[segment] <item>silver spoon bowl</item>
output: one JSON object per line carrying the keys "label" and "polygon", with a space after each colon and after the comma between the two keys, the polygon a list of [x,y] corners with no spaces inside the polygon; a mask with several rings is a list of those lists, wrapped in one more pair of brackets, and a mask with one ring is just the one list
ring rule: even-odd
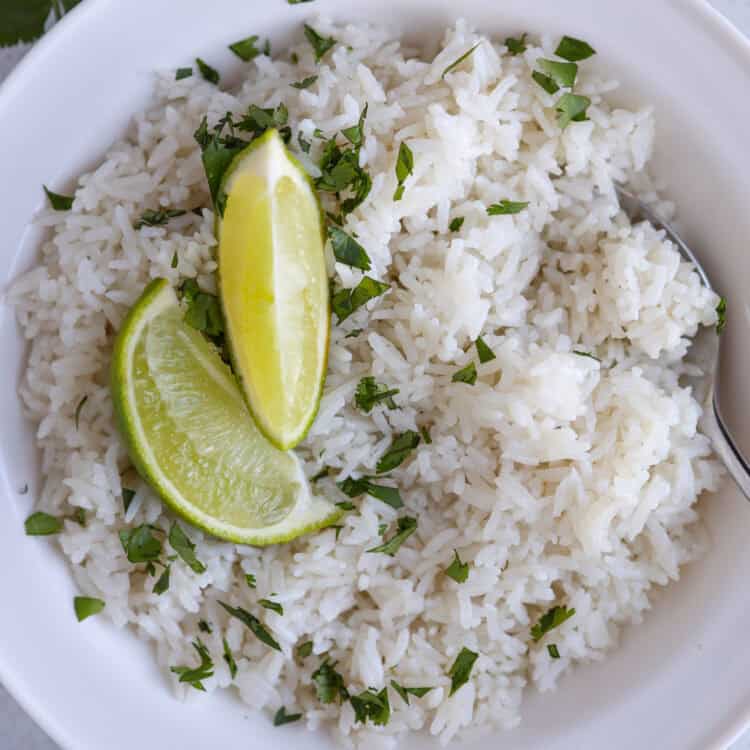
{"label": "silver spoon bowl", "polygon": [[[704,407],[701,423],[702,432],[711,440],[715,451],[746,498],[750,501],[750,464],[738,448],[722,417],[716,385],[718,379],[721,337],[714,328],[701,327],[695,337],[691,346],[691,357],[701,368],[703,376],[690,382]],[[657,229],[662,230],[675,245],[684,259],[692,264],[705,286],[713,290],[707,274],[694,254],[671,226],[660,218],[646,205],[626,190],[615,186],[620,206],[632,223],[647,221]]]}

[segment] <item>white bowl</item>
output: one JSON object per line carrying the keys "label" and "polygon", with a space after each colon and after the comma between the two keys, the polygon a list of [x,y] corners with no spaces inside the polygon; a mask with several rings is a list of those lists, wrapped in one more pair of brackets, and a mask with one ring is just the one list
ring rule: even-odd
{"label": "white bowl", "polygon": [[[750,284],[750,149],[747,136],[750,119],[750,45],[708,6],[696,0],[600,2],[593,0],[504,0],[428,0],[326,0],[290,6],[283,0],[260,2],[229,0],[99,0],[84,3],[38,44],[0,90],[0,180],[2,285],[33,263],[39,234],[28,225],[42,201],[42,182],[62,191],[82,170],[95,164],[149,94],[153,69],[177,67],[200,55],[227,71],[233,63],[225,45],[248,33],[270,35],[277,50],[314,14],[392,23],[417,40],[453,22],[459,12],[483,31],[495,34],[525,31],[575,35],[589,40],[599,52],[595,62],[620,78],[622,102],[653,102],[659,131],[654,171],[669,183],[668,194],[678,202],[682,228],[729,305],[729,323],[724,342],[723,405],[741,445],[750,449],[750,399],[743,399],[750,365],[750,312],[744,303]],[[175,701],[149,647],[100,619],[78,624],[72,614],[73,587],[66,565],[51,543],[24,536],[23,525],[39,482],[32,427],[23,421],[16,391],[25,351],[9,308],[0,310],[0,344],[5,365],[0,371],[0,490],[5,508],[0,529],[0,569],[3,579],[0,625],[0,677],[24,707],[63,747],[84,750],[155,748],[271,747],[290,742],[297,748],[329,747],[329,737],[295,728],[278,729],[228,695],[198,696],[188,705]],[[703,499],[701,507],[712,545],[706,559],[685,569],[682,580],[658,595],[643,625],[626,630],[621,647],[608,660],[576,669],[554,693],[528,694],[520,730],[479,741],[474,747],[559,750],[596,747],[689,750],[725,746],[750,720],[750,654],[744,629],[750,607],[750,544],[750,509],[728,482],[720,494]],[[28,482],[31,491],[22,497],[18,490]],[[428,740],[416,740],[409,747],[425,746]]]}

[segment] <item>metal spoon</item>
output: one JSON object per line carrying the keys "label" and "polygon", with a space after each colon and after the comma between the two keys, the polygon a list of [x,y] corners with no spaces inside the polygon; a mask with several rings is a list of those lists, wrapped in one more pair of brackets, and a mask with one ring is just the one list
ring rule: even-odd
{"label": "metal spoon", "polygon": [[[701,424],[702,431],[711,441],[715,451],[746,498],[750,501],[750,464],[737,447],[721,415],[718,393],[715,386],[718,379],[719,365],[719,353],[721,338],[713,328],[701,327],[694,338],[691,348],[691,358],[696,355],[705,374],[701,382],[695,381],[696,391],[705,390],[703,399],[704,408]],[[616,191],[620,206],[631,222],[648,221],[657,229],[664,230],[667,236],[677,247],[683,258],[692,264],[706,287],[712,289],[709,279],[695,255],[669,224],[660,219],[649,207],[625,190],[616,185]]]}

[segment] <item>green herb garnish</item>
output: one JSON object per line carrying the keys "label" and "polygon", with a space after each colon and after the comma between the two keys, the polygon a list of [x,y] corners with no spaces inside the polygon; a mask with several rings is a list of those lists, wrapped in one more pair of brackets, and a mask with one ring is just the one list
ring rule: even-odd
{"label": "green herb garnish", "polygon": [[361,146],[364,138],[364,125],[368,110],[368,103],[366,103],[361,113],[357,124],[344,129],[341,131],[342,135],[356,147]]}
{"label": "green herb garnish", "polygon": [[203,78],[207,81],[218,86],[220,79],[220,75],[217,70],[212,67],[200,58],[196,58],[196,64]]}
{"label": "green herb garnish", "polygon": [[589,358],[599,362],[603,361],[599,357],[587,352],[579,350],[573,350],[573,354],[580,356]]}
{"label": "green herb garnish", "polygon": [[586,114],[588,106],[591,104],[591,100],[587,97],[569,93],[563,94],[556,104],[557,120],[558,125],[561,129],[565,129],[573,121],[578,122],[588,119]]}
{"label": "green herb garnish", "polygon": [[568,609],[564,606],[555,606],[548,610],[532,628],[530,632],[533,640],[537,642],[548,632],[562,624],[575,615],[575,608]]}
{"label": "green herb garnish", "polygon": [[325,466],[312,477],[311,476],[310,482],[312,483],[316,482],[325,477],[329,475],[330,471],[329,467]]}
{"label": "green herb garnish", "polygon": [[402,142],[399,147],[398,155],[395,169],[398,185],[393,197],[393,201],[400,201],[403,196],[404,190],[404,182],[413,172],[414,161],[412,151],[406,143]]}
{"label": "green herb garnish", "polygon": [[260,600],[259,599],[259,604],[263,607],[283,616],[284,612],[283,607],[280,603],[265,598]]}
{"label": "green herb garnish", "polygon": [[122,491],[123,502],[124,512],[127,513],[134,497],[136,493],[134,490],[127,488],[123,488]]}
{"label": "green herb garnish", "polygon": [[170,544],[180,557],[195,573],[200,574],[206,571],[206,566],[198,560],[194,553],[195,545],[175,521],[170,528],[169,537]]}
{"label": "green herb garnish", "polygon": [[154,536],[150,526],[146,524],[143,524],[133,529],[122,529],[119,533],[120,541],[129,561],[134,564],[143,563],[159,559],[162,549],[162,542]]}
{"label": "green herb garnish", "polygon": [[473,361],[452,375],[452,382],[461,382],[474,386],[477,379],[477,372],[475,363]]}
{"label": "green herb garnish", "polygon": [[210,624],[205,620],[201,619],[198,623],[198,627],[200,631],[206,633],[210,634],[213,632]]}
{"label": "green herb garnish", "polygon": [[223,648],[223,655],[222,657],[228,666],[232,680],[236,677],[238,670],[234,656],[230,648],[226,637],[222,638]]}
{"label": "green herb garnish", "polygon": [[250,573],[246,573],[245,578],[246,582],[249,588],[256,589],[256,576]]}
{"label": "green herb garnish", "polygon": [[368,276],[364,276],[357,286],[352,289],[343,289],[333,295],[331,302],[332,308],[340,323],[369,301],[383,294],[389,289],[389,285],[375,280]]}
{"label": "green herb garnish", "polygon": [[[372,181],[369,175],[359,164],[359,154],[360,146],[338,146],[335,137],[326,141],[323,147],[319,162],[321,174],[315,181],[315,185],[318,190],[339,194],[347,189],[352,195],[341,202],[341,210],[344,215],[350,213],[364,201],[372,188]],[[341,224],[341,218],[336,218],[336,223]],[[363,115],[367,112],[365,107]]]}
{"label": "green herb garnish", "polygon": [[447,675],[451,677],[451,689],[449,695],[450,697],[459,689],[468,682],[474,664],[480,655],[463,646]]}
{"label": "green herb garnish", "polygon": [[335,670],[336,662],[330,664],[326,658],[315,672],[312,673],[312,678],[316,691],[318,699],[324,704],[331,703],[335,700],[340,699],[346,700],[349,696],[348,692],[345,688],[342,675]]}
{"label": "green herb garnish", "polygon": [[223,337],[224,329],[224,322],[218,296],[202,291],[194,279],[187,279],[181,285],[179,291],[187,308],[184,320],[192,327],[202,332],[220,346],[223,342],[219,340]]}
{"label": "green herb garnish", "polygon": [[170,671],[179,675],[179,682],[189,684],[197,690],[206,691],[201,681],[212,677],[214,664],[208,650],[199,637],[192,643],[193,647],[198,653],[200,660],[200,664],[196,667],[178,666],[174,667],[170,667]]}
{"label": "green herb garnish", "polygon": [[71,516],[71,520],[77,523],[82,527],[86,527],[87,522],[85,509],[81,507],[77,507]]}
{"label": "green herb garnish", "polygon": [[406,687],[401,685],[394,680],[390,680],[390,685],[408,706],[410,702],[409,696],[412,695],[416,697],[422,697],[433,689],[433,687]]}
{"label": "green herb garnish", "polygon": [[259,620],[246,610],[240,607],[235,608],[221,601],[217,602],[221,605],[228,614],[236,618],[246,625],[257,638],[270,647],[281,652],[281,647],[275,639]]}
{"label": "green herb garnish", "polygon": [[101,612],[105,607],[105,602],[101,599],[89,597],[83,597],[79,596],[74,598],[74,608],[77,619],[80,622],[88,618]]}
{"label": "green herb garnish", "polygon": [[547,644],[547,650],[549,654],[552,659],[559,659],[560,657],[558,648],[556,644]]}
{"label": "green herb garnish", "polygon": [[419,434],[412,430],[407,430],[394,438],[389,448],[381,457],[376,465],[376,473],[380,474],[388,472],[397,467],[406,459],[411,452],[418,447],[421,439]]}
{"label": "green herb garnish", "polygon": [[317,75],[313,75],[305,78],[300,81],[291,83],[290,86],[296,89],[301,90],[308,88],[312,85],[317,81],[318,77]]}
{"label": "green herb garnish", "polygon": [[250,133],[253,138],[257,138],[271,128],[276,128],[285,143],[289,143],[291,139],[291,129],[288,125],[288,108],[283,103],[274,108],[262,108],[251,103],[241,120],[236,124],[236,128],[241,131]]}
{"label": "green herb garnish", "polygon": [[347,511],[351,511],[355,510],[354,504],[348,501],[336,502],[335,506],[342,510]]}
{"label": "green herb garnish", "polygon": [[366,271],[370,270],[371,264],[370,258],[364,248],[354,239],[348,234],[337,227],[329,226],[328,233],[336,260],[349,266]]}
{"label": "green herb garnish", "polygon": [[456,68],[472,54],[482,42],[480,41],[445,68],[440,77],[444,79],[447,74]]}
{"label": "green herb garnish", "polygon": [[179,81],[192,76],[193,75],[193,71],[192,67],[183,67],[177,69],[175,75],[175,80]]}
{"label": "green herb garnish", "polygon": [[305,140],[300,130],[298,133],[297,139],[301,150],[305,153],[310,153],[311,143],[312,142]]}
{"label": "green herb garnish", "polygon": [[480,363],[484,364],[497,358],[496,356],[490,347],[486,343],[480,335],[475,342],[475,345]]}
{"label": "green herb garnish", "polygon": [[324,55],[335,45],[337,40],[331,37],[325,37],[321,35],[313,28],[306,23],[304,26],[304,36],[313,48],[316,62],[319,62]]}
{"label": "green herb garnish", "polygon": [[312,654],[313,648],[313,641],[307,641],[300,645],[297,649],[297,655],[300,659],[304,659]]}
{"label": "green herb garnish", "polygon": [[350,701],[355,713],[355,720],[362,723],[366,723],[369,719],[373,724],[382,726],[388,723],[390,716],[390,706],[387,692],[387,688],[383,688],[379,693],[370,687],[358,695],[352,695]]}
{"label": "green herb garnish", "polygon": [[[284,706],[281,706],[276,713],[273,720],[273,726],[279,726],[297,721],[302,718],[303,714],[301,713],[291,714],[287,714]],[[301,2],[308,2],[311,0],[288,0],[289,4],[295,4]]]}
{"label": "green herb garnish", "polygon": [[369,553],[382,553],[390,556],[394,556],[401,546],[417,529],[417,520],[409,516],[405,516],[398,519],[397,526],[397,532],[388,540],[383,544],[371,549],[365,551]]}
{"label": "green herb garnish", "polygon": [[577,64],[573,62],[562,62],[541,58],[536,62],[542,72],[554,81],[559,87],[572,87],[575,83],[578,70]]}
{"label": "green herb garnish", "polygon": [[52,192],[45,186],[43,186],[45,192],[52,208],[56,211],[66,211],[71,209],[74,201],[74,196],[67,196]]}
{"label": "green herb garnish", "polygon": [[450,222],[449,227],[449,231],[454,232],[460,230],[465,220],[465,217],[456,217]]}
{"label": "green herb garnish", "polygon": [[84,406],[88,399],[88,395],[85,395],[80,401],[77,406],[75,412],[74,418],[76,431],[79,429],[79,421],[81,412]]}
{"label": "green herb garnish", "polygon": [[172,209],[163,209],[157,210],[147,209],[142,214],[140,218],[133,225],[136,230],[146,226],[151,227],[166,225],[170,219],[182,216],[186,214],[186,210]]}
{"label": "green herb garnish", "polygon": [[555,51],[555,55],[572,62],[580,61],[588,58],[596,54],[595,50],[586,42],[572,37],[564,36]]}
{"label": "green herb garnish", "polygon": [[525,41],[528,34],[524,33],[518,38],[509,37],[505,39],[504,43],[508,50],[508,53],[512,56],[524,53],[527,48]]}
{"label": "green herb garnish", "polygon": [[256,34],[229,45],[229,49],[238,57],[247,62],[260,55],[261,51],[255,45],[259,38]]}
{"label": "green herb garnish", "polygon": [[403,502],[397,488],[374,484],[369,477],[362,477],[356,480],[350,477],[336,484],[343,493],[350,497],[357,497],[363,494],[367,494],[385,503],[393,508],[398,508],[403,507]]}
{"label": "green herb garnish", "polygon": [[153,593],[160,595],[167,591],[169,588],[170,583],[171,565],[167,565],[153,587]]}
{"label": "green herb garnish", "polygon": [[366,413],[370,413],[375,405],[384,401],[388,408],[393,409],[397,408],[396,404],[393,402],[392,397],[401,391],[398,389],[390,389],[385,385],[377,383],[373,376],[368,376],[361,379],[358,384],[355,393],[355,402],[358,407]]}
{"label": "green herb garnish", "polygon": [[555,81],[550,77],[538,71],[532,71],[532,79],[537,83],[548,93],[553,94],[559,91],[559,87]]}
{"label": "green herb garnish", "polygon": [[505,200],[505,199],[497,203],[489,205],[486,210],[488,216],[505,215],[518,214],[528,207],[529,202]]}
{"label": "green herb garnish", "polygon": [[312,0],[287,0],[288,5],[294,5],[308,2],[312,2]]}
{"label": "green herb garnish", "polygon": [[31,42],[42,36],[45,30],[46,22],[52,12],[55,20],[59,20],[64,13],[69,11],[78,4],[79,0],[4,0],[0,12],[0,47],[11,46],[23,42]]}
{"label": "green herb garnish", "polygon": [[429,429],[425,426],[421,426],[419,429],[419,432],[425,444],[432,444],[432,440]]}
{"label": "green herb garnish", "polygon": [[458,583],[463,583],[467,580],[469,572],[469,564],[462,562],[456,550],[454,550],[454,559],[445,571],[446,575],[448,576]]}
{"label": "green herb garnish", "polygon": [[725,297],[721,297],[718,304],[717,303],[716,312],[718,317],[716,327],[716,333],[721,334],[726,327],[727,319],[727,300]]}

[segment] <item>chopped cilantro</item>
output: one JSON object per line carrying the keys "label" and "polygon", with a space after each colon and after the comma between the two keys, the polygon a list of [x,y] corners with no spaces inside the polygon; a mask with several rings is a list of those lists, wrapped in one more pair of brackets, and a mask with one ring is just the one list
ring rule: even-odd
{"label": "chopped cilantro", "polygon": [[[281,706],[276,713],[273,720],[273,726],[280,726],[297,721],[302,718],[303,714],[301,713],[288,714],[285,707]],[[287,0],[291,4],[295,4],[301,2],[308,2],[311,0]]]}
{"label": "chopped cilantro", "polygon": [[43,186],[45,192],[52,208],[56,211],[66,211],[71,209],[74,201],[74,196],[67,196],[52,192],[45,186]]}
{"label": "chopped cilantro", "polygon": [[325,466],[320,469],[309,481],[313,483],[329,475],[330,472],[329,467]]}
{"label": "chopped cilantro", "polygon": [[223,648],[223,655],[222,657],[226,663],[229,669],[232,680],[236,677],[238,670],[234,656],[230,648],[226,637],[222,638]]}
{"label": "chopped cilantro", "polygon": [[366,723],[369,719],[373,724],[382,726],[388,723],[390,716],[390,706],[387,692],[387,688],[383,688],[379,693],[370,687],[358,695],[351,695],[350,701],[355,713],[355,720],[362,723]]}
{"label": "chopped cilantro", "polygon": [[101,612],[105,607],[105,602],[101,599],[90,597],[83,597],[79,596],[74,598],[74,608],[77,619],[80,622],[88,618]]}
{"label": "chopped cilantro", "polygon": [[531,629],[530,633],[533,640],[537,642],[548,632],[562,624],[575,615],[575,608],[568,609],[564,604],[563,606],[555,606],[548,610]]}
{"label": "chopped cilantro", "polygon": [[253,138],[257,138],[271,128],[276,128],[286,144],[291,140],[291,129],[288,125],[288,108],[283,103],[274,108],[262,108],[251,103],[242,119],[235,125],[239,131],[251,133]]}
{"label": "chopped cilantro", "polygon": [[440,77],[444,79],[447,74],[455,69],[473,53],[481,43],[480,41],[445,68]]}
{"label": "chopped cilantro", "polygon": [[122,494],[123,500],[124,512],[127,513],[134,497],[136,493],[134,490],[127,488],[122,488]]}
{"label": "chopped cilantro", "polygon": [[366,103],[361,113],[357,124],[344,129],[340,132],[353,146],[358,147],[362,145],[364,134],[364,122],[365,122],[368,110],[368,103]]}
{"label": "chopped cilantro", "polygon": [[181,67],[176,70],[175,76],[175,80],[179,81],[180,80],[193,76],[193,71],[192,67]]}
{"label": "chopped cilantro", "polygon": [[497,358],[496,356],[490,347],[486,343],[480,335],[475,341],[475,345],[480,363],[484,364]]}
{"label": "chopped cilantro", "polygon": [[553,94],[559,91],[559,87],[555,81],[549,76],[537,71],[532,71],[532,79],[543,88],[548,94]]}
{"label": "chopped cilantro", "polygon": [[297,138],[300,149],[305,153],[309,153],[312,144],[304,138],[301,131],[299,130]]}
{"label": "chopped cilantro", "polygon": [[567,92],[558,100],[556,106],[558,126],[563,130],[573,121],[578,122],[588,119],[586,113],[591,101],[588,97],[578,95]]}
{"label": "chopped cilantro", "polygon": [[297,647],[297,655],[300,659],[304,659],[312,654],[313,648],[313,641],[306,641]]}
{"label": "chopped cilantro", "polygon": [[256,575],[249,573],[245,573],[245,579],[247,584],[249,588],[256,589]]}
{"label": "chopped cilantro", "polygon": [[171,565],[167,565],[153,587],[153,593],[160,595],[167,591],[169,588],[170,583]]}
{"label": "chopped cilantro", "polygon": [[474,386],[477,379],[477,372],[475,363],[473,361],[452,375],[452,382],[461,382]]}
{"label": "chopped cilantro", "polygon": [[393,201],[399,201],[403,197],[405,180],[413,173],[414,160],[412,151],[406,143],[402,142],[399,147],[396,165],[395,169],[398,185],[393,197]]}
{"label": "chopped cilantro", "polygon": [[172,209],[162,209],[158,210],[146,209],[142,214],[140,218],[133,225],[136,230],[146,226],[151,227],[166,225],[170,219],[182,216],[186,214],[186,210]]}
{"label": "chopped cilantro", "polygon": [[505,199],[497,203],[489,205],[486,210],[488,216],[518,214],[528,207],[529,202],[505,200]]}
{"label": "chopped cilantro", "polygon": [[375,280],[368,276],[364,276],[357,286],[352,289],[342,289],[334,294],[331,301],[332,308],[340,323],[369,301],[383,294],[389,289],[389,285]]}
{"label": "chopped cilantro", "polygon": [[580,356],[589,358],[594,360],[598,362],[602,362],[600,358],[590,353],[584,351],[578,350],[573,350],[573,354]]}
{"label": "chopped cilantro", "polygon": [[179,291],[187,307],[184,320],[192,327],[204,333],[210,338],[215,340],[222,337],[224,332],[224,322],[218,296],[202,291],[194,279],[187,279],[181,285]]}
{"label": "chopped cilantro", "polygon": [[433,687],[406,687],[401,685],[394,680],[390,680],[390,685],[408,706],[410,702],[409,696],[412,695],[416,697],[422,697],[433,689]]}
{"label": "chopped cilantro", "polygon": [[456,550],[454,550],[454,559],[445,571],[448,576],[458,583],[463,583],[467,580],[469,572],[469,564],[462,562]]}
{"label": "chopped cilantro", "polygon": [[134,564],[143,563],[159,559],[162,549],[162,544],[160,540],[153,536],[152,529],[147,524],[143,524],[133,529],[122,529],[119,533],[120,541],[129,561]]}
{"label": "chopped cilantro", "polygon": [[198,623],[198,627],[200,631],[205,633],[212,634],[212,628],[210,624],[205,620],[201,619]]}
{"label": "chopped cilantro", "polygon": [[387,451],[381,456],[376,465],[376,474],[382,474],[388,472],[398,467],[419,444],[421,439],[418,433],[412,430],[408,430],[395,437]]}
{"label": "chopped cilantro", "polygon": [[344,685],[343,678],[341,674],[335,670],[336,663],[331,663],[326,659],[315,672],[312,673],[312,679],[315,686],[317,697],[323,703],[327,704],[339,699],[346,699],[350,696]]}
{"label": "chopped cilantro", "polygon": [[425,444],[432,444],[432,439],[428,427],[422,425],[419,429],[420,434]]}
{"label": "chopped cilantro", "polygon": [[318,77],[317,75],[313,75],[305,78],[300,81],[291,83],[290,86],[296,89],[301,90],[308,88],[312,85],[317,81]]}
{"label": "chopped cilantro", "polygon": [[397,488],[374,484],[369,477],[363,477],[356,479],[349,477],[336,484],[342,492],[348,496],[354,498],[363,494],[367,494],[381,501],[394,508],[398,508],[403,507],[403,502]]}
{"label": "chopped cilantro", "polygon": [[346,334],[344,338],[348,339],[351,338],[355,338],[359,336],[363,331],[363,329],[361,328],[356,328]]}
{"label": "chopped cilantro", "polygon": [[84,406],[88,399],[88,395],[85,395],[79,402],[76,408],[74,418],[76,431],[79,429],[79,421],[81,412]]}
{"label": "chopped cilantro", "polygon": [[457,656],[448,674],[451,678],[451,689],[449,695],[450,697],[459,689],[468,682],[474,664],[478,658],[479,654],[463,647]]}
{"label": "chopped cilantro", "polygon": [[577,76],[578,68],[577,64],[573,62],[562,62],[541,58],[536,62],[542,72],[554,81],[558,86],[570,88],[574,85]]}
{"label": "chopped cilantro", "polygon": [[229,45],[229,49],[238,57],[247,62],[253,59],[261,54],[261,51],[255,45],[259,38],[256,34]]}
{"label": "chopped cilantro", "polygon": [[195,545],[175,521],[171,527],[169,533],[169,543],[185,563],[197,574],[201,574],[206,571],[206,567],[195,555]]}
{"label": "chopped cilantro", "polygon": [[725,297],[721,297],[717,305],[716,310],[717,316],[716,333],[721,334],[726,327],[727,319],[727,300]]}
{"label": "chopped cilantro", "polygon": [[560,657],[558,648],[556,644],[547,644],[547,650],[549,654],[552,659],[559,659]]}
{"label": "chopped cilantro", "polygon": [[281,652],[281,647],[275,639],[259,620],[246,610],[240,607],[235,608],[219,600],[219,604],[230,615],[236,618],[246,625],[259,640],[270,647]]}
{"label": "chopped cilantro", "polygon": [[263,607],[283,616],[284,612],[283,607],[280,603],[265,598],[260,600],[259,599],[259,604]]}
{"label": "chopped cilantro", "polygon": [[355,393],[355,403],[364,413],[370,413],[377,404],[384,402],[391,409],[397,408],[395,403],[393,402],[392,397],[401,391],[398,389],[390,389],[385,385],[377,383],[373,376],[368,376],[361,379],[358,384]]}
{"label": "chopped cilantro", "polygon": [[196,667],[178,666],[170,667],[170,671],[179,675],[179,682],[189,684],[197,690],[205,691],[202,681],[213,676],[213,661],[205,645],[199,638],[191,644],[198,654],[200,659],[200,664]]}
{"label": "chopped cilantro", "polygon": [[290,5],[294,5],[308,2],[312,2],[312,0],[287,0],[288,4]]}
{"label": "chopped cilantro", "polygon": [[174,251],[171,261],[170,266],[172,269],[177,268],[178,264],[178,256],[177,251]]}
{"label": "chopped cilantro", "polygon": [[346,511],[353,511],[355,508],[354,504],[348,501],[336,502],[335,506],[340,509]]}
{"label": "chopped cilantro", "polygon": [[216,70],[200,58],[196,58],[196,64],[203,78],[210,83],[217,85],[220,80],[220,75],[217,70]]}
{"label": "chopped cilantro", "polygon": [[397,531],[391,538],[381,545],[365,551],[372,553],[382,553],[390,556],[394,556],[404,542],[416,531],[417,525],[417,520],[409,516],[405,516],[398,519],[397,526]]}
{"label": "chopped cilantro", "polygon": [[564,36],[555,51],[555,55],[569,61],[574,62],[584,60],[597,53],[587,42],[572,37]]}
{"label": "chopped cilantro", "polygon": [[388,529],[388,524],[386,523],[382,523],[378,525],[378,534],[381,538],[384,537]]}
{"label": "chopped cilantro", "polygon": [[[58,3],[51,0],[4,0],[0,14],[0,47],[12,46],[21,42],[31,42],[42,36],[45,30],[45,23],[53,10],[56,19],[60,18],[61,10]],[[77,2],[67,2],[66,9],[72,7]]]}
{"label": "chopped cilantro", "polygon": [[513,56],[523,53],[527,48],[525,41],[528,34],[524,33],[519,38],[507,37],[504,42],[509,54]]}
{"label": "chopped cilantro", "polygon": [[331,37],[325,37],[321,35],[313,28],[306,23],[304,26],[304,33],[305,37],[312,47],[315,55],[316,62],[319,62],[326,53],[335,45],[337,40]]}
{"label": "chopped cilantro", "polygon": [[77,507],[71,516],[71,520],[77,523],[82,527],[86,527],[87,522],[86,517],[86,513],[85,509],[81,507]]}
{"label": "chopped cilantro", "polygon": [[335,226],[329,226],[328,233],[336,260],[351,267],[357,268],[366,271],[370,270],[371,266],[370,258],[364,248],[354,239],[347,233]]}
{"label": "chopped cilantro", "polygon": [[456,217],[450,222],[449,227],[449,231],[454,232],[460,230],[465,221],[465,217]]}

